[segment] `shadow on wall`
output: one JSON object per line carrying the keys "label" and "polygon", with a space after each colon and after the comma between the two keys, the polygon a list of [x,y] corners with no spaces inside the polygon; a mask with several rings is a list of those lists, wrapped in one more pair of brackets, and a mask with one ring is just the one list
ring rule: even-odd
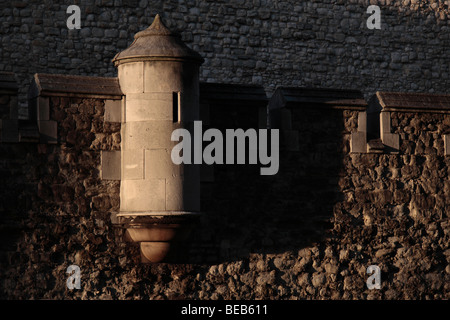
{"label": "shadow on wall", "polygon": [[[260,175],[260,165],[216,165],[208,169],[210,181],[202,182],[201,204],[203,213],[202,219],[178,254],[177,262],[194,263],[217,263],[242,259],[253,253],[281,253],[289,251],[295,251],[326,239],[328,232],[333,227],[333,207],[340,201],[344,200],[340,184],[345,171],[343,157],[350,152],[349,139],[350,130],[356,131],[358,112],[333,108],[317,102],[311,103],[305,102],[295,104],[271,111],[274,118],[281,114],[281,121],[272,126],[280,128],[279,172],[275,175]],[[209,101],[209,111],[210,127],[219,128],[224,134],[226,129],[241,128],[245,129],[262,127],[262,123],[257,120],[258,108],[265,104],[263,100],[253,105],[242,101],[227,102]]]}

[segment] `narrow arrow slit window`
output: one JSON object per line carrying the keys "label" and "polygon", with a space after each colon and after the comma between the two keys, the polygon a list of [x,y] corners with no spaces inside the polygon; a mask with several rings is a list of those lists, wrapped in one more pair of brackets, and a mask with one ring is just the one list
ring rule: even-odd
{"label": "narrow arrow slit window", "polygon": [[181,93],[179,92],[173,92],[173,123],[180,122],[181,118],[181,114],[180,97]]}

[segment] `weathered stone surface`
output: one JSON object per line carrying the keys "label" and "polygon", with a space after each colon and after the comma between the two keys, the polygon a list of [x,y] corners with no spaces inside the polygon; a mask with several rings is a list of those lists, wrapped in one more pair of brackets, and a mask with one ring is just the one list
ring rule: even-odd
{"label": "weathered stone surface", "polygon": [[122,153],[122,180],[137,180],[144,179],[144,149],[138,149],[136,150],[123,150]]}
{"label": "weathered stone surface", "polygon": [[160,179],[168,177],[180,177],[183,173],[183,165],[174,165],[171,159],[171,149],[151,149],[149,150],[145,150],[145,178],[152,179]]}
{"label": "weathered stone surface", "polygon": [[106,100],[105,103],[105,112],[104,121],[107,122],[118,122],[120,123],[122,119],[122,100]]}
{"label": "weathered stone surface", "polygon": [[121,180],[121,210],[127,212],[131,211],[144,212],[151,208],[156,211],[161,210],[165,210],[166,206],[165,189],[165,179],[146,179],[144,180]]}
{"label": "weathered stone surface", "polygon": [[153,120],[173,120],[173,95],[172,91],[167,93],[156,93],[134,94],[129,94],[126,98],[126,113],[125,117],[127,122]]}
{"label": "weathered stone surface", "polygon": [[145,121],[127,122],[124,126],[123,135],[122,139],[125,141],[124,148],[128,150],[149,149],[157,149],[166,148],[171,150],[173,146],[177,144],[177,142],[171,140],[171,135],[175,127],[171,120],[164,121]]}
{"label": "weathered stone surface", "polygon": [[121,151],[101,151],[101,178],[105,180],[120,180],[121,176]]}
{"label": "weathered stone surface", "polygon": [[132,93],[144,93],[144,74],[143,76],[144,68],[143,70],[144,62],[134,62],[136,63],[131,63],[124,65],[118,65],[118,71],[120,82],[120,86],[122,91],[127,94]]}

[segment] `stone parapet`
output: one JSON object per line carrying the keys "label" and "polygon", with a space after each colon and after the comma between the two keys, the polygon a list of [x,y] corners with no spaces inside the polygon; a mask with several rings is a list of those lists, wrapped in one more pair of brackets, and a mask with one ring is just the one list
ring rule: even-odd
{"label": "stone parapet", "polygon": [[[375,96],[371,99],[370,114],[373,135],[377,135],[377,130],[382,142],[385,146],[387,152],[414,153],[429,153],[443,155],[449,155],[448,145],[446,142],[447,136],[450,132],[450,95],[415,93],[385,92],[377,92]],[[376,122],[378,117],[379,123]]]}
{"label": "stone parapet", "polygon": [[[35,75],[29,88],[28,95],[29,102],[28,113],[30,117],[29,121],[37,123],[40,143],[58,143],[58,132],[57,117],[50,108],[50,99],[54,97],[68,98],[65,100],[70,102],[70,98],[79,99],[97,99],[105,101],[105,121],[114,122],[121,122],[120,105],[123,96],[117,78],[93,77],[40,73]],[[74,105],[67,105],[67,109],[78,107]],[[79,110],[86,113],[93,112],[88,110]]]}

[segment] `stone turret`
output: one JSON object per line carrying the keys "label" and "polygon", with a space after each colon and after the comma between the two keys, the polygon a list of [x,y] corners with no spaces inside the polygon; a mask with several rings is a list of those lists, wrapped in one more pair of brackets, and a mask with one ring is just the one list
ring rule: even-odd
{"label": "stone turret", "polygon": [[189,48],[163,24],[160,18],[158,14],[150,27],[136,34],[134,42],[125,50],[116,55],[113,61],[118,70],[118,76],[121,89],[125,96],[122,106],[122,119],[120,212],[117,216],[127,229],[127,233],[132,240],[140,243],[143,262],[159,262],[166,258],[174,241],[181,240],[185,230],[192,220],[200,212],[200,174],[198,165],[174,164],[171,159],[172,148],[179,142],[171,141],[172,132],[179,127],[192,131],[194,121],[199,119],[199,67],[204,60],[198,53]]}

